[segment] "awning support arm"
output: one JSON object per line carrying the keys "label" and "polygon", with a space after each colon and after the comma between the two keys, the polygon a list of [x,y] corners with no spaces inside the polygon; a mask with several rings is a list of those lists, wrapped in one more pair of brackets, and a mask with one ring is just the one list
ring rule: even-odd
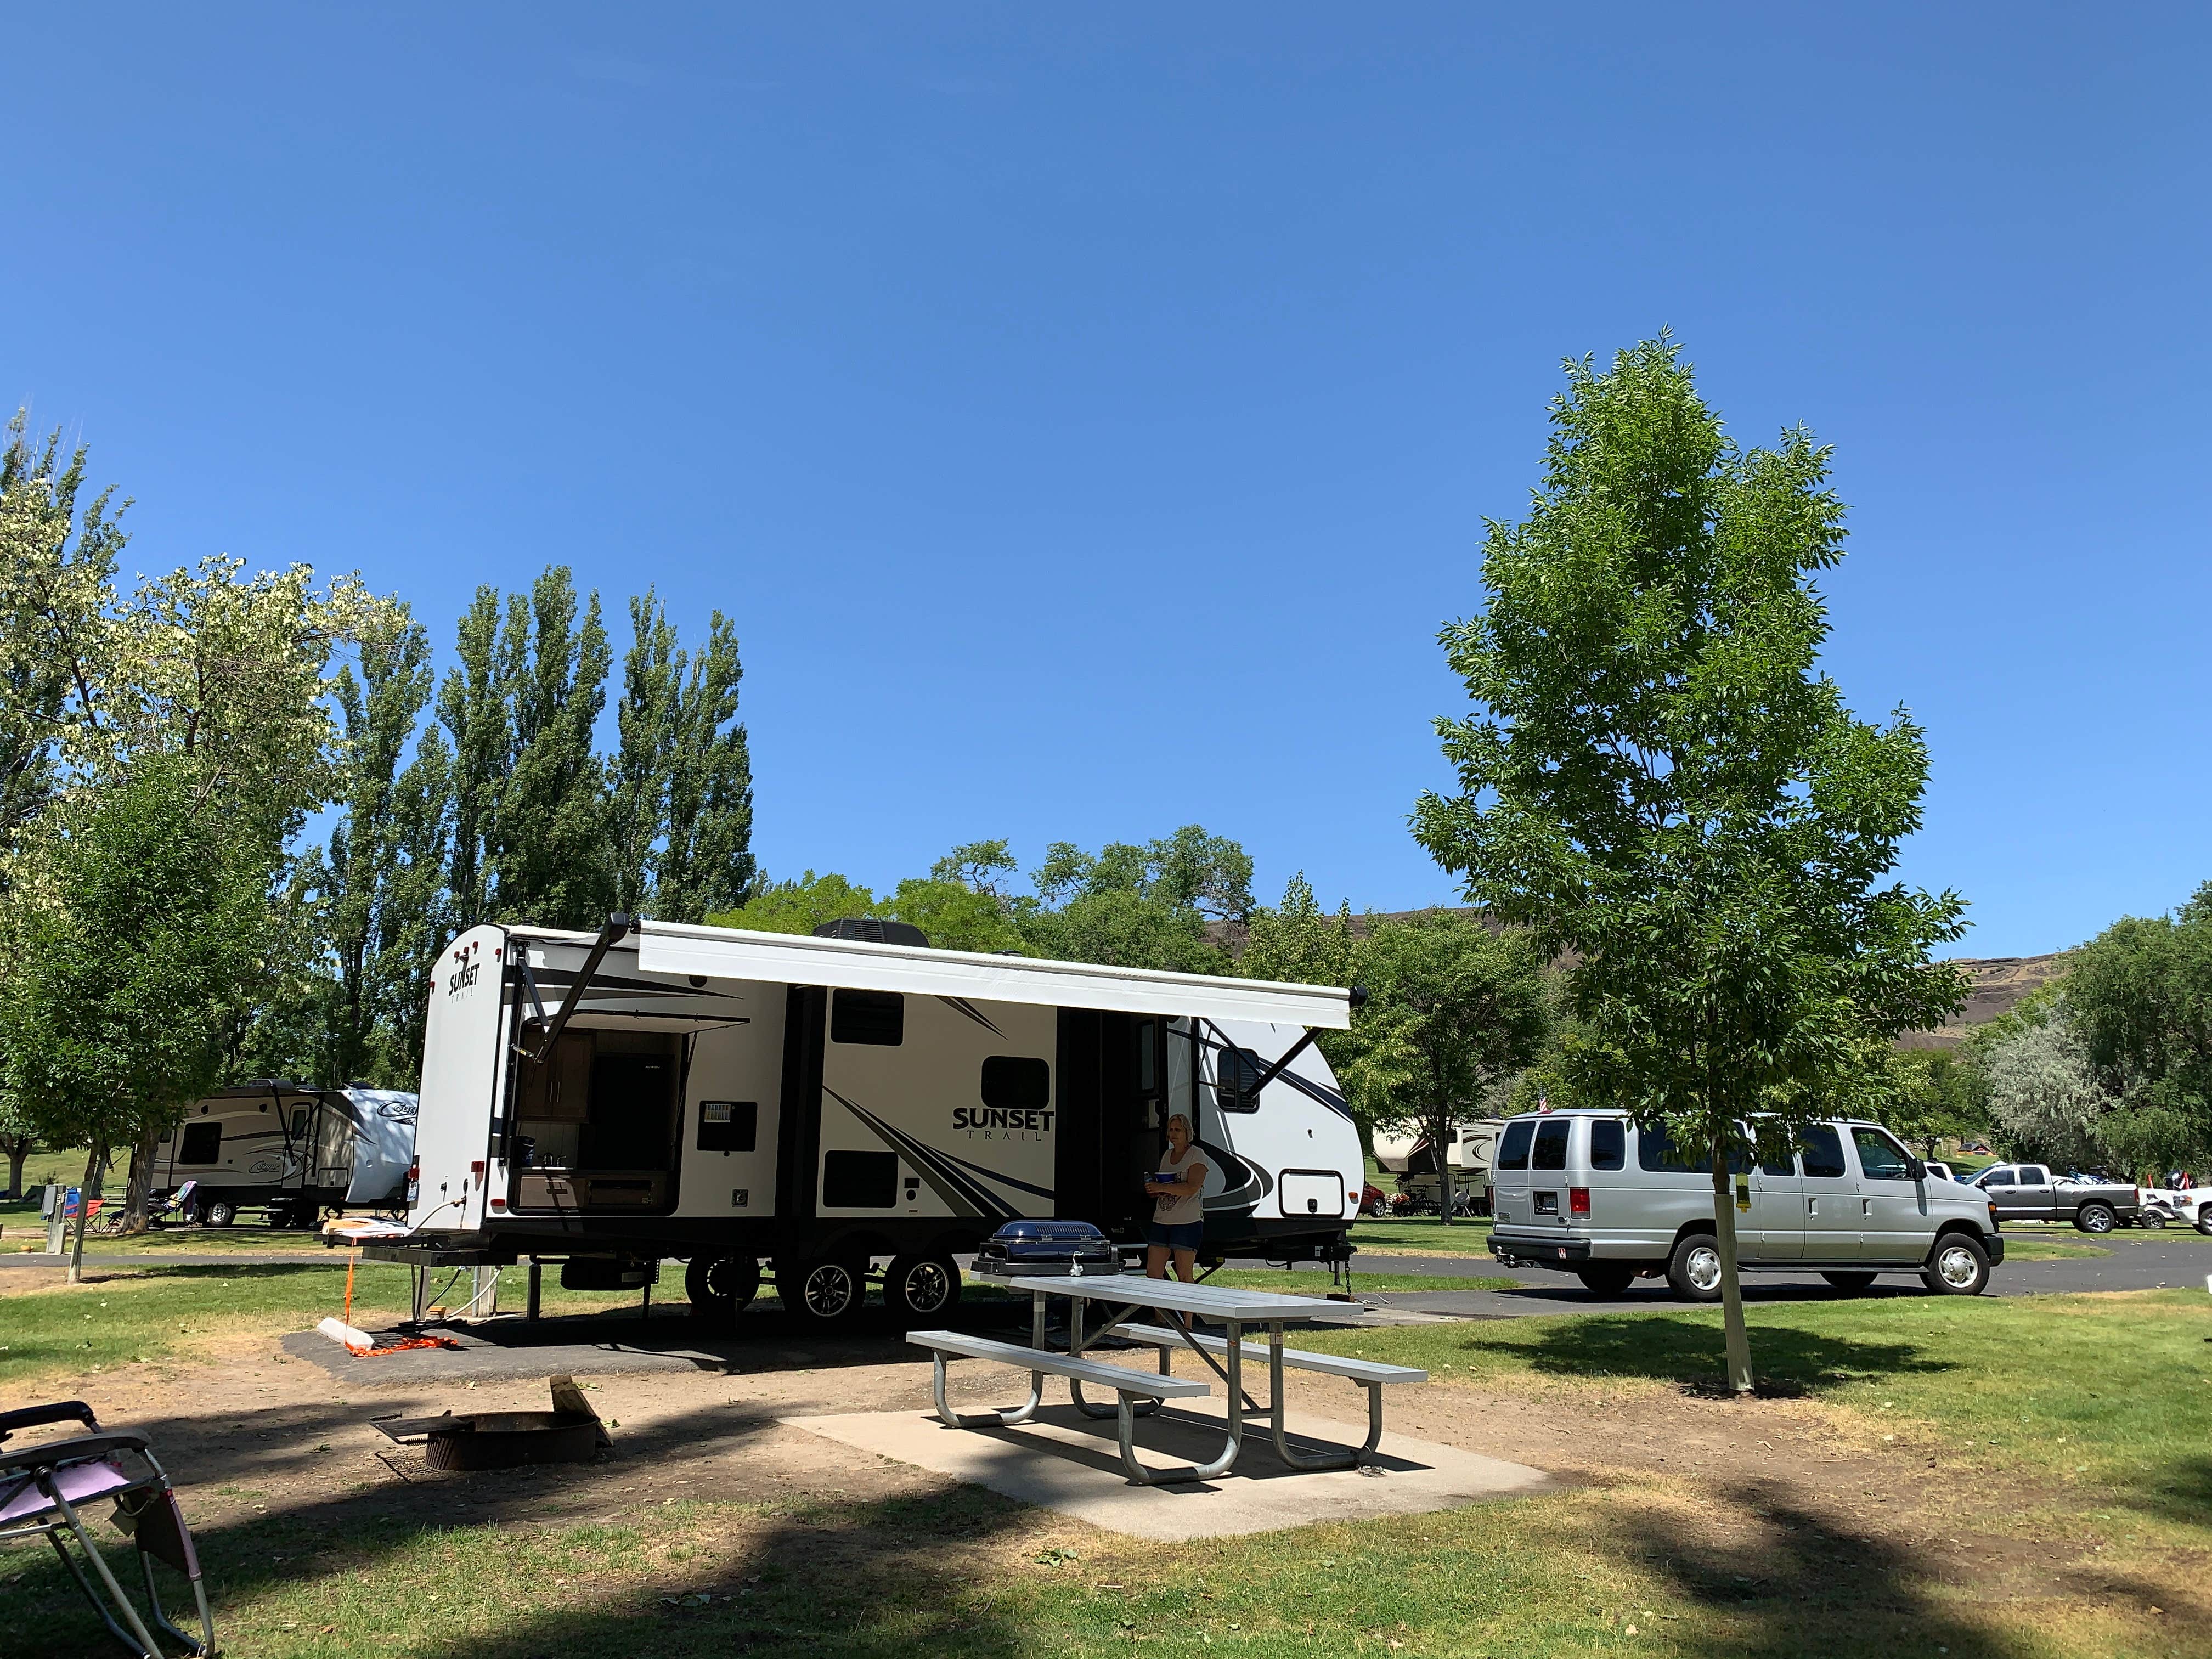
{"label": "awning support arm", "polygon": [[601,930],[535,1051],[526,1056],[533,1063],[543,1063],[584,996],[590,980],[601,965],[608,951],[630,932],[634,919],[624,913],[612,913]]}
{"label": "awning support arm", "polygon": [[[1263,1069],[1248,1092],[1255,1101],[1265,1087],[1285,1070],[1295,1059],[1318,1039],[1322,1030],[1317,1027],[1310,1027],[1302,1037],[1279,1058]],[[1363,1006],[1366,1000],[1366,992],[1363,987],[1352,987],[1350,992],[1350,1004],[1354,1010]]]}

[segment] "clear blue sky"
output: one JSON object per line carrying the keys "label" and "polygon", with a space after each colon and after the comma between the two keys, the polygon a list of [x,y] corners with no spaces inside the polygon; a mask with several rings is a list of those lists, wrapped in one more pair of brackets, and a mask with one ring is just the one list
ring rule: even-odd
{"label": "clear blue sky", "polygon": [[1417,790],[1449,782],[1427,722],[1461,704],[1432,635],[1477,605],[1480,519],[1523,510],[1560,360],[1674,327],[1740,438],[1803,421],[1835,447],[1853,555],[1833,579],[1833,672],[1863,710],[1907,704],[1931,733],[1935,778],[1905,874],[1972,900],[1972,954],[2033,953],[2178,902],[2212,872],[2207,838],[2208,211],[2205,13],[2189,7],[1376,9],[1247,7],[33,9],[10,21],[0,394],[92,443],[96,476],[131,492],[142,568],[220,552],[348,570],[410,599],[443,649],[470,591],[565,561],[611,603],[653,581],[691,632],[718,605],[741,628],[764,864],[888,884],[962,839],[1143,839],[1194,820],[1252,848],[1267,898],[1302,866],[1327,900],[1391,909],[1454,897],[1403,827]]}

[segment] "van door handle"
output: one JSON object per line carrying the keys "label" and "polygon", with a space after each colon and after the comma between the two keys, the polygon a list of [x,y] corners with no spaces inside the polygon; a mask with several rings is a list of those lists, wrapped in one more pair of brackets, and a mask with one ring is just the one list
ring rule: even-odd
{"label": "van door handle", "polygon": [[1862,1197],[1863,1218],[1871,1218],[1871,1206],[1870,1199]]}
{"label": "van door handle", "polygon": [[1808,1197],[1807,1203],[1808,1215],[1817,1214],[1817,1198]]}

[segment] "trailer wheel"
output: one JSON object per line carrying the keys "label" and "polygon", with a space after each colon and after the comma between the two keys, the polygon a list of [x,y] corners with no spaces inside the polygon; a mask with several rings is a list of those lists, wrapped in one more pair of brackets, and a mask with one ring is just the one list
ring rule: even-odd
{"label": "trailer wheel", "polygon": [[203,1218],[206,1225],[215,1228],[228,1228],[234,1221],[237,1212],[235,1205],[226,1200],[218,1199],[209,1201],[204,1206]]}
{"label": "trailer wheel", "polygon": [[949,1255],[902,1255],[892,1261],[884,1279],[886,1304],[903,1318],[925,1322],[948,1313],[959,1300],[962,1281],[958,1267]]}
{"label": "trailer wheel", "polygon": [[787,1312],[816,1325],[834,1325],[848,1321],[861,1310],[866,1291],[866,1263],[857,1259],[817,1258],[777,1269],[778,1291]]}
{"label": "trailer wheel", "polygon": [[684,1288],[695,1315],[726,1322],[733,1320],[755,1299],[762,1279],[757,1259],[750,1255],[698,1257],[686,1266]]}

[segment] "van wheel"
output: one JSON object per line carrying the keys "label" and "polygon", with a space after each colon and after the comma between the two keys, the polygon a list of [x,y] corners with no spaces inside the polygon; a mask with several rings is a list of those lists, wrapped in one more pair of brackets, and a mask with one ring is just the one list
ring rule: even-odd
{"label": "van wheel", "polygon": [[1607,1264],[1576,1269],[1576,1275],[1588,1291],[1600,1297],[1616,1297],[1625,1294],[1635,1276],[1634,1267],[1625,1264]]}
{"label": "van wheel", "polygon": [[884,1279],[885,1304],[904,1320],[926,1321],[939,1318],[948,1313],[958,1302],[962,1283],[960,1273],[951,1257],[943,1255],[902,1255],[892,1261]]}
{"label": "van wheel", "polygon": [[1677,1297],[1696,1303],[1711,1303],[1720,1299],[1722,1292],[1722,1265],[1716,1239],[1711,1235],[1691,1235],[1678,1243],[1670,1258],[1666,1276]]}
{"label": "van wheel", "polygon": [[863,1305],[866,1287],[865,1262],[856,1259],[824,1258],[802,1261],[787,1269],[780,1266],[776,1273],[779,1295],[787,1313],[812,1324],[824,1326],[841,1324],[856,1315]]}
{"label": "van wheel", "polygon": [[762,1278],[757,1259],[749,1255],[702,1256],[687,1264],[684,1281],[687,1297],[696,1316],[725,1324],[732,1322],[757,1296]]}
{"label": "van wheel", "polygon": [[2074,1222],[2079,1231],[2095,1235],[2100,1235],[2111,1232],[2116,1224],[2116,1215],[2111,1206],[2102,1202],[2094,1201],[2081,1206]]}
{"label": "van wheel", "polygon": [[1943,1295],[1973,1295],[1981,1293],[1987,1285],[1991,1267],[1985,1249],[1977,1239],[1955,1232],[1941,1237],[1923,1275],[1923,1285],[1933,1293]]}
{"label": "van wheel", "polygon": [[203,1214],[204,1224],[211,1228],[225,1228],[230,1226],[237,1216],[236,1206],[227,1200],[216,1200],[206,1203]]}
{"label": "van wheel", "polygon": [[1871,1287],[1876,1276],[1874,1273],[1857,1271],[1821,1272],[1820,1276],[1831,1286],[1847,1294],[1863,1293]]}

